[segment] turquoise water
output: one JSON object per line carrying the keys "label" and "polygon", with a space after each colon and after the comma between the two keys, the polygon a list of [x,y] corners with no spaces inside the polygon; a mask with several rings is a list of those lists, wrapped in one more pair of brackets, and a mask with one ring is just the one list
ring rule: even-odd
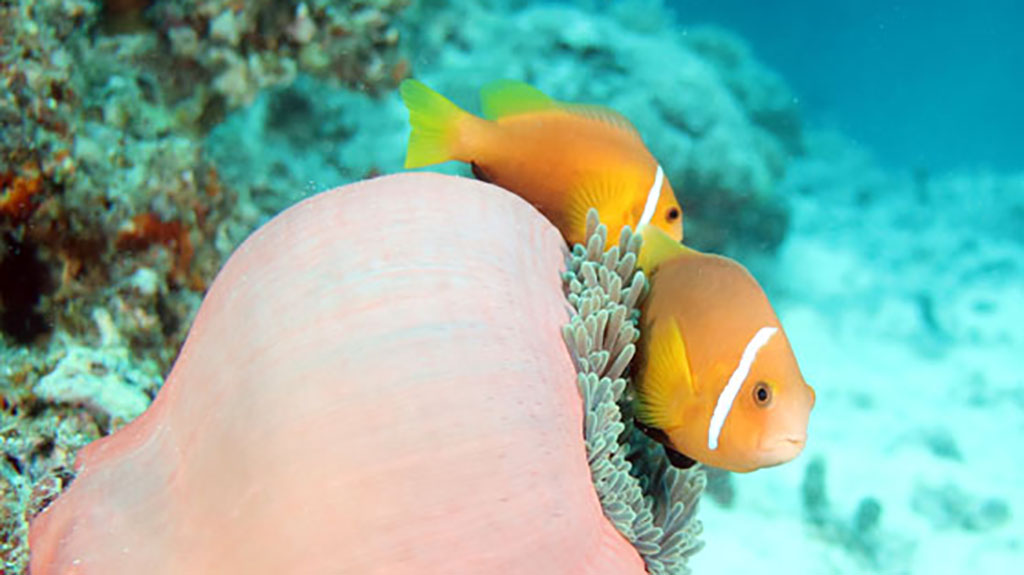
{"label": "turquoise water", "polygon": [[1024,9],[1017,2],[996,0],[977,2],[949,1],[925,3],[878,1],[803,2],[796,0],[761,4],[738,1],[710,2],[695,0],[674,0],[669,3],[684,24],[715,23],[737,31],[750,41],[760,58],[783,74],[800,95],[805,114],[819,122],[831,124],[875,150],[886,165],[940,171],[958,168],[989,167],[1001,170],[1018,170],[1023,159],[1017,142],[1024,127],[1024,114],[1018,102],[1024,76],[1024,42],[1015,31],[1024,17]]}
{"label": "turquoise water", "polygon": [[[689,561],[693,573],[1015,573],[1024,562],[1024,381],[1020,351],[1024,346],[1024,110],[1024,42],[1018,34],[1024,10],[1015,2],[751,2],[678,0],[561,1],[487,0],[237,3],[208,0],[127,2],[17,0],[0,5],[0,416],[1,572],[25,573],[28,520],[72,482],[77,449],[138,417],[158,393],[207,289],[234,249],[257,228],[304,198],[353,182],[402,171],[410,124],[396,87],[406,77],[418,78],[472,112],[480,112],[478,90],[489,81],[505,77],[528,82],[558,100],[607,106],[629,118],[671,182],[684,212],[687,245],[742,261],[765,288],[816,396],[805,451],[791,463],[746,474],[712,472],[700,509],[705,547]],[[453,162],[429,169],[471,177],[469,167]]]}

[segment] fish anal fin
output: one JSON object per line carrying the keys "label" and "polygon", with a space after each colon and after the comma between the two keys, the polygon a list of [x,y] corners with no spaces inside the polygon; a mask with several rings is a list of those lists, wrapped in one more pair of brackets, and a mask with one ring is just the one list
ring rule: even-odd
{"label": "fish anal fin", "polygon": [[675,428],[682,424],[681,402],[687,398],[695,396],[698,391],[692,376],[684,340],[678,324],[674,318],[662,318],[647,327],[644,361],[639,376],[637,391],[638,407],[637,411],[638,419],[644,424],[664,430]]}
{"label": "fish anal fin", "polygon": [[643,239],[638,259],[638,265],[646,274],[650,275],[664,262],[688,253],[697,253],[674,239],[661,229],[649,224],[640,227],[639,232]]}
{"label": "fish anal fin", "polygon": [[496,120],[505,117],[544,110],[548,110],[557,107],[557,102],[538,89],[521,81],[502,79],[488,83],[481,88],[480,94],[483,113],[486,118]]}
{"label": "fish anal fin", "polygon": [[492,179],[487,172],[481,165],[476,162],[471,162],[470,164],[473,175],[479,180],[488,183],[493,183]]}
{"label": "fish anal fin", "polygon": [[681,469],[688,469],[697,463],[695,460],[673,448],[670,440],[666,432],[660,429],[649,426],[638,420],[633,423],[638,429],[654,441],[662,445],[665,454],[670,463],[675,467]]}
{"label": "fish anal fin", "polygon": [[675,450],[667,445],[663,445],[663,449],[666,456],[672,466],[678,469],[689,469],[695,465],[697,461],[686,455]]}
{"label": "fish anal fin", "polygon": [[670,441],[666,433],[661,429],[650,427],[638,419],[633,422],[637,428],[651,439],[663,445],[669,446]]}

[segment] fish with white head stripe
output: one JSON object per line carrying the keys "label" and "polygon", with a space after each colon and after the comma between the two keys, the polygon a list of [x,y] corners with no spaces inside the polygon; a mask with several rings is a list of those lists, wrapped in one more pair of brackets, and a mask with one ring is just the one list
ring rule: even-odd
{"label": "fish with white head stripe", "polygon": [[663,444],[673,464],[684,468],[697,462],[733,471],[746,472],[787,462],[800,454],[806,442],[809,415],[815,401],[814,390],[804,381],[789,341],[763,289],[742,265],[728,258],[689,249],[651,225],[639,228],[644,240],[639,263],[650,279],[651,289],[644,303],[642,335],[638,345],[639,362],[634,377],[635,412],[639,427]]}
{"label": "fish with white head stripe", "polygon": [[654,225],[679,241],[683,236],[683,213],[666,173],[647,147],[639,132],[625,116],[602,106],[557,101],[530,85],[513,80],[498,80],[484,85],[480,92],[483,118],[469,113],[417,80],[404,80],[399,91],[410,113],[411,130],[405,167],[416,168],[454,160],[469,163],[475,176],[515,193],[535,207],[557,227],[569,245],[586,242],[586,215],[592,207],[598,211],[610,238],[617,238],[624,226]]}

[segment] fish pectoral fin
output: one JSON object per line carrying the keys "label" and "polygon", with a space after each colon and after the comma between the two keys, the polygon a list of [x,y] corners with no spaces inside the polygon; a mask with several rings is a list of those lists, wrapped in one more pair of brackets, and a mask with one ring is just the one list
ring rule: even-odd
{"label": "fish pectoral fin", "polygon": [[480,93],[482,110],[485,117],[494,120],[510,116],[550,109],[557,107],[557,102],[536,88],[520,81],[506,79],[502,79],[488,83],[482,87]]}
{"label": "fish pectoral fin", "polygon": [[696,253],[696,251],[689,248],[674,239],[661,229],[649,224],[641,226],[638,230],[643,240],[638,259],[638,266],[649,276],[653,274],[661,263],[687,253]]}
{"label": "fish pectoral fin", "polygon": [[569,190],[566,211],[566,219],[570,229],[578,231],[580,236],[584,236],[588,211],[593,208],[598,212],[599,220],[611,227],[614,224],[621,225],[625,224],[632,225],[633,221],[628,221],[628,203],[630,191],[628,183],[605,174],[596,174],[582,179]]}
{"label": "fish pectoral fin", "polygon": [[696,396],[697,390],[692,375],[683,337],[675,318],[662,318],[647,327],[644,361],[639,374],[637,388],[637,417],[643,424],[663,430],[677,427],[684,423],[679,408],[680,399]]}

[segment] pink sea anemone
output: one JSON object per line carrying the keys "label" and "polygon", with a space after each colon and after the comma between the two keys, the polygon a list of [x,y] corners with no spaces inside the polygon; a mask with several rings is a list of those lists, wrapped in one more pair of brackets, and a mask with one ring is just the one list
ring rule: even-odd
{"label": "pink sea anemone", "polygon": [[81,450],[75,483],[32,523],[30,538],[32,574],[406,573],[643,574],[642,558],[602,514],[581,434],[583,416],[575,369],[560,334],[568,316],[559,273],[564,269],[565,247],[556,229],[521,199],[490,185],[444,175],[410,174],[374,179],[315,196],[281,214],[250,237],[229,260],[210,289],[178,359],[153,405],[126,428]]}

